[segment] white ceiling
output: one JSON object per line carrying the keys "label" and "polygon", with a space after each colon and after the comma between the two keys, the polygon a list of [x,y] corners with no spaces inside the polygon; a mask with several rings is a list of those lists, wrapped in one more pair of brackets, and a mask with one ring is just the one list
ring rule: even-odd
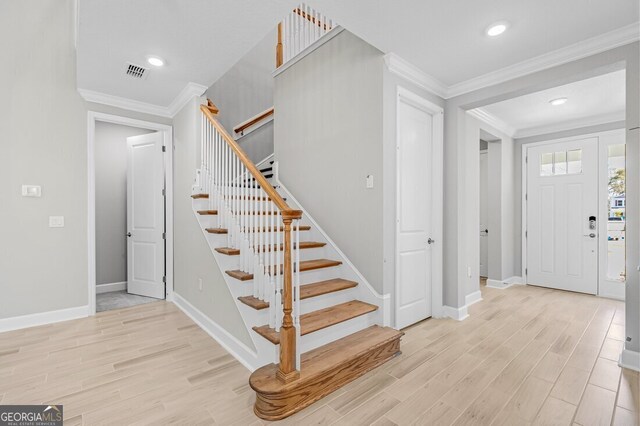
{"label": "white ceiling", "polygon": [[[455,86],[587,39],[626,28],[636,35],[638,30],[631,25],[639,20],[639,2],[635,0],[458,0],[454,1],[432,0],[316,0],[308,3],[384,52],[393,52],[449,87]],[[167,107],[189,81],[209,86],[265,36],[298,1],[284,0],[80,0],[78,56],[78,88]],[[156,54],[167,60],[167,67],[153,70],[147,81],[140,82],[124,77],[123,68],[126,61],[143,64],[147,54]],[[485,27],[498,20],[508,20],[511,28],[500,37],[490,38],[485,35]]]}
{"label": "white ceiling", "polygon": [[[625,71],[622,70],[565,85],[530,94],[482,107],[483,112],[489,114],[495,122],[502,122],[502,127],[509,129],[516,137],[520,137],[585,126],[624,120],[625,108]],[[550,105],[549,100],[565,97],[569,100],[563,105],[556,106]]]}

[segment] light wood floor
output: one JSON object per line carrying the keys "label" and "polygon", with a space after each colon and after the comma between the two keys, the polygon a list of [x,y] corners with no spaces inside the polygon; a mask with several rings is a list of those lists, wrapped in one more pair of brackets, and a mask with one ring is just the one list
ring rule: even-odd
{"label": "light wood floor", "polygon": [[[483,300],[470,308],[470,318],[465,321],[429,320],[407,329],[402,345],[402,355],[283,422],[291,424],[461,425],[466,424],[524,425],[528,424],[637,425],[640,395],[638,373],[620,370],[616,362],[624,336],[624,303],[593,297],[520,285],[501,291],[482,286]],[[250,425],[263,423],[252,414],[253,393],[246,383],[250,373],[170,303],[160,302],[102,313],[91,318],[0,334],[0,404],[63,403],[67,424],[191,424]]]}

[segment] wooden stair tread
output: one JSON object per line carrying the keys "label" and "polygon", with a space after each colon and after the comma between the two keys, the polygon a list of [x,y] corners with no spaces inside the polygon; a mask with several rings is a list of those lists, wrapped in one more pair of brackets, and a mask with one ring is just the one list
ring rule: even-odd
{"label": "wooden stair tread", "polygon": [[[227,234],[228,230],[225,228],[206,228],[205,230],[210,233],[219,234]],[[301,225],[299,230],[302,231],[308,231],[312,228],[311,227],[307,225]],[[271,231],[271,227],[263,227],[264,231],[268,231],[269,232]],[[277,230],[281,233],[284,229],[285,228],[281,227]],[[295,230],[295,227],[292,226],[292,230]]]}
{"label": "wooden stair tread", "polygon": [[[304,335],[326,328],[377,310],[378,306],[356,300],[355,300],[304,314],[300,316],[300,334]],[[280,344],[279,332],[271,328],[267,325],[253,328],[256,332],[270,341],[275,344]]]}
{"label": "wooden stair tread", "polygon": [[[308,284],[301,285],[300,290],[300,296],[301,300],[335,292],[355,287],[359,284],[357,282],[341,279],[332,279]],[[257,310],[265,309],[269,307],[269,303],[256,298],[252,296],[244,296],[237,298],[243,303]]]}
{"label": "wooden stair tread", "polygon": [[[330,267],[342,265],[342,262],[333,260],[325,259],[316,259],[314,260],[300,261],[300,272],[319,269]],[[242,281],[252,280],[254,275],[238,270],[232,270],[230,271],[225,271],[228,275],[233,277]],[[283,268],[281,264],[277,271],[281,273]]]}
{"label": "wooden stair tread", "polygon": [[300,378],[284,384],[277,377],[278,364],[271,364],[261,367],[251,374],[249,382],[251,387],[257,394],[254,412],[260,417],[267,420],[276,420],[284,418],[302,409],[400,354],[400,340],[404,333],[390,328],[375,325],[310,351],[301,356]]}
{"label": "wooden stair tread", "polygon": [[196,212],[200,215],[217,215],[217,210],[199,210]]}
{"label": "wooden stair tread", "polygon": [[209,197],[209,195],[204,193],[200,193],[196,194],[192,194],[191,197],[194,199],[208,199]]}
{"label": "wooden stair tread", "polygon": [[[304,242],[300,242],[300,249],[307,249],[318,248],[325,247],[326,243],[310,241],[306,241]],[[220,248],[216,248],[215,250],[223,254],[234,256],[240,254],[240,249],[225,247]],[[265,246],[263,252],[269,252],[271,251],[269,246]],[[284,246],[282,243],[279,248],[279,251],[282,251]]]}

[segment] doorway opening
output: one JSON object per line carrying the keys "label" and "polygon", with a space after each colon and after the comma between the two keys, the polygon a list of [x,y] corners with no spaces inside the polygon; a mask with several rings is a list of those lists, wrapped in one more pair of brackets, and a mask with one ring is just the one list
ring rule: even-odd
{"label": "doorway opening", "polygon": [[172,209],[166,207],[172,205],[172,130],[170,126],[99,113],[89,112],[88,150],[89,198],[88,204],[89,282],[88,291],[90,314],[107,310],[117,309],[171,298],[173,282],[172,277],[173,266]]}

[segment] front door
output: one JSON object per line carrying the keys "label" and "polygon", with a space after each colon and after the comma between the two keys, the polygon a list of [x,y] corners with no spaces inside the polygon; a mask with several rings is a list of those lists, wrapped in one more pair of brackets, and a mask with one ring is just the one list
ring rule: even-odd
{"label": "front door", "polygon": [[598,290],[598,222],[607,218],[598,218],[598,138],[587,138],[532,147],[527,150],[527,196],[526,200],[527,216],[527,283],[552,288],[592,294],[596,294]]}
{"label": "front door", "polygon": [[165,284],[164,280],[165,258],[164,234],[165,230],[164,181],[163,136],[161,131],[127,138],[128,148],[127,175],[127,262],[127,272],[128,278],[127,289],[129,293],[161,299],[165,299]]}
{"label": "front door", "polygon": [[398,106],[397,179],[398,177],[396,292],[396,328],[402,328],[431,316],[432,241],[431,237],[432,227],[432,157],[434,120],[432,114],[418,104],[400,96]]}

